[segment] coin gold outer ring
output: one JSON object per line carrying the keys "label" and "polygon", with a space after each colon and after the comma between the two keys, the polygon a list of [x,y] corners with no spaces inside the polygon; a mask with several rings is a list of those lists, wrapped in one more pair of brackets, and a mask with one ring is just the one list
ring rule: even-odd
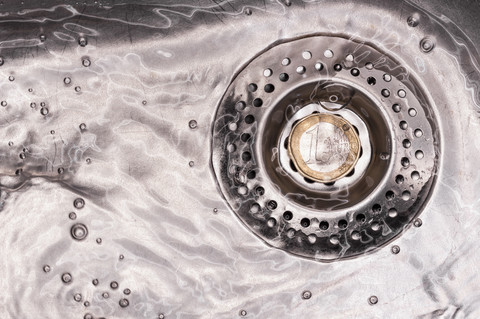
{"label": "coin gold outer ring", "polygon": [[[293,128],[289,136],[288,145],[288,153],[299,173],[303,176],[317,182],[326,183],[333,182],[347,175],[353,169],[359,158],[360,154],[360,140],[355,130],[351,124],[341,117],[329,114],[312,114],[299,121]],[[300,140],[304,133],[317,123],[329,123],[343,130],[344,133],[349,143],[349,153],[344,163],[338,168],[328,172],[319,172],[308,167],[300,152]]]}

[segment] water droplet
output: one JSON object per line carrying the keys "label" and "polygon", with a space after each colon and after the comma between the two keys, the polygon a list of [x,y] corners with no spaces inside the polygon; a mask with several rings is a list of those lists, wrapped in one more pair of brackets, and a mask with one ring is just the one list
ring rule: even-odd
{"label": "water droplet", "polygon": [[302,298],[306,300],[306,299],[310,299],[312,297],[312,293],[311,292],[307,290],[308,291],[304,291],[302,294]]}
{"label": "water droplet", "polygon": [[86,226],[83,224],[76,224],[71,227],[71,233],[72,237],[76,240],[82,240],[86,238],[88,234],[88,230]]}
{"label": "water droplet", "polygon": [[10,75],[8,79],[10,80],[8,81],[12,81],[11,82],[15,80],[15,77],[11,75]]}
{"label": "water droplet", "polygon": [[46,35],[45,34],[41,34],[39,37],[41,42],[45,42],[46,40]]}
{"label": "water droplet", "polygon": [[74,207],[78,209],[82,209],[84,207],[85,203],[85,201],[81,198],[76,198],[73,203]]}
{"label": "water droplet", "polygon": [[81,47],[85,47],[88,43],[88,41],[86,37],[82,36],[81,35],[78,39],[78,43]]}
{"label": "water droplet", "polygon": [[89,301],[85,301],[84,304],[85,307],[89,307],[90,306],[90,302]]}
{"label": "water droplet", "polygon": [[76,86],[75,89],[76,92],[80,92],[81,91],[81,87],[80,86]]}
{"label": "water droplet", "polygon": [[145,100],[143,100],[142,103],[143,105],[147,105],[147,101]]}
{"label": "water droplet", "polygon": [[33,92],[33,88],[29,88],[28,91],[28,92],[32,93],[30,92]]}
{"label": "water droplet", "polygon": [[418,219],[415,219],[413,225],[418,228],[419,227],[421,227],[423,223],[421,219],[420,218],[416,218]]}
{"label": "water droplet", "polygon": [[69,77],[65,77],[64,80],[64,84],[67,85],[71,84],[71,78]]}
{"label": "water droplet", "polygon": [[109,298],[109,296],[108,292],[104,292],[102,295],[103,298],[105,299]]}
{"label": "water droplet", "polygon": [[94,279],[93,281],[92,279],[92,284],[95,286],[97,286],[99,282],[98,279]]}
{"label": "water droplet", "polygon": [[192,129],[196,129],[197,127],[197,122],[194,120],[190,120],[189,123],[189,128]]}
{"label": "water droplet", "polygon": [[110,287],[113,289],[117,289],[119,286],[117,282],[116,281],[112,281],[110,284]]}
{"label": "water droplet", "polygon": [[400,251],[400,247],[397,245],[395,245],[391,247],[391,252],[394,254],[398,254]]}
{"label": "water droplet", "polygon": [[50,134],[54,135],[55,134],[55,130],[52,130],[51,129]]}
{"label": "water droplet", "polygon": [[190,167],[193,167],[194,165],[194,161],[190,161],[189,164]]}
{"label": "water droplet", "polygon": [[88,313],[84,315],[84,319],[94,319],[93,315],[89,313]]}
{"label": "water droplet", "polygon": [[60,167],[59,169],[58,167],[58,174],[63,174],[64,172],[64,168]]}
{"label": "water droplet", "polygon": [[70,212],[69,215],[69,219],[74,220],[78,217],[77,216],[75,212]]}
{"label": "water droplet", "polygon": [[82,65],[85,67],[89,67],[91,65],[91,61],[87,58],[84,58],[82,61]]}
{"label": "water droplet", "polygon": [[378,303],[378,298],[375,296],[370,296],[368,300],[368,301],[370,305],[374,305]]}
{"label": "water droplet", "polygon": [[8,144],[9,146],[13,146],[14,145],[13,141],[9,141]]}
{"label": "water droplet", "polygon": [[81,302],[82,300],[82,295],[80,293],[76,293],[73,298],[75,298],[73,299],[77,302]]}
{"label": "water droplet", "polygon": [[7,106],[7,102],[6,101],[2,101],[0,102],[1,106],[6,107]]}
{"label": "water droplet", "polygon": [[97,238],[96,241],[97,244],[101,244],[102,243],[102,239],[101,238]]}
{"label": "water droplet", "polygon": [[427,37],[421,40],[420,45],[421,50],[425,53],[427,53],[433,50],[435,46],[435,44],[433,40]]}
{"label": "water droplet", "polygon": [[22,153],[19,154],[20,159],[22,159],[22,160],[26,158],[26,154],[22,152]]}
{"label": "water droplet", "polygon": [[119,260],[123,260],[124,259],[124,255],[122,254],[119,255]]}
{"label": "water droplet", "polygon": [[122,298],[119,302],[119,305],[123,308],[127,307],[129,304],[129,303],[128,299],[123,298],[123,300]]}
{"label": "water droplet", "polygon": [[48,115],[49,111],[48,108],[44,107],[42,107],[40,111],[41,114],[45,116]]}
{"label": "water droplet", "polygon": [[418,15],[412,15],[407,18],[407,22],[408,26],[413,27],[414,27],[418,26],[419,22],[419,18]]}
{"label": "water droplet", "polygon": [[412,181],[413,180],[418,180],[420,177],[420,175],[418,171],[413,171],[411,174]]}
{"label": "water droplet", "polygon": [[252,10],[250,8],[246,8],[245,10],[245,14],[247,15],[251,15],[252,14]]}
{"label": "water droplet", "polygon": [[162,313],[161,312],[158,316],[158,319],[164,319],[167,317]]}
{"label": "water droplet", "polygon": [[240,310],[239,315],[243,317],[247,315],[247,311],[245,310]]}
{"label": "water droplet", "polygon": [[91,164],[91,159],[90,158],[86,158],[86,162],[87,164]]}
{"label": "water droplet", "polygon": [[51,271],[51,267],[48,265],[44,265],[43,270],[46,274],[47,273]]}
{"label": "water droplet", "polygon": [[79,126],[80,130],[82,131],[86,130],[86,124],[85,123],[81,123]]}
{"label": "water droplet", "polygon": [[35,102],[31,102],[30,105],[31,108],[35,108],[36,107],[36,103]]}
{"label": "water droplet", "polygon": [[71,282],[73,278],[72,277],[70,273],[63,273],[61,276],[62,281],[67,284]]}
{"label": "water droplet", "polygon": [[217,214],[218,213],[218,209],[216,208],[214,208],[213,211],[214,214]]}
{"label": "water droplet", "polygon": [[125,288],[127,289],[124,289],[123,293],[126,295],[130,295],[131,291],[129,288]]}

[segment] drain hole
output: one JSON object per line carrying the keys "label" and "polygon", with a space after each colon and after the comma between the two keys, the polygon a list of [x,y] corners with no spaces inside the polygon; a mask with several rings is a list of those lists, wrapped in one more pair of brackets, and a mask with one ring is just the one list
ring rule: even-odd
{"label": "drain hole", "polygon": [[285,82],[289,80],[289,75],[285,73],[281,73],[279,76],[280,81]]}
{"label": "drain hole", "polygon": [[319,228],[322,230],[327,230],[329,227],[329,223],[327,221],[324,221],[320,222]]}
{"label": "drain hole", "polygon": [[324,56],[327,58],[332,58],[334,55],[333,51],[329,49],[325,51],[324,52]]}
{"label": "drain hole", "polygon": [[305,228],[309,227],[310,225],[310,220],[307,218],[303,218],[301,221],[301,226]]}
{"label": "drain hole", "polygon": [[278,205],[276,201],[272,200],[270,200],[267,205],[267,208],[272,211],[276,209]]}
{"label": "drain hole", "polygon": [[404,147],[404,148],[408,148],[412,145],[411,144],[410,140],[406,139],[404,139],[402,143]]}
{"label": "drain hole", "polygon": [[395,113],[399,113],[401,110],[401,106],[398,104],[394,104],[392,107],[392,108]]}
{"label": "drain hole", "polygon": [[420,129],[416,129],[414,132],[415,137],[419,138],[419,137],[423,136],[423,131]]}
{"label": "drain hole", "polygon": [[324,183],[324,185],[330,187],[334,185],[335,183],[335,181],[327,183]]}
{"label": "drain hole", "polygon": [[246,105],[246,103],[242,101],[240,101],[236,103],[235,108],[238,111],[243,111],[245,109]]}
{"label": "drain hole", "polygon": [[314,181],[305,177],[304,178],[305,182],[309,183],[310,184],[316,183]]}
{"label": "drain hole", "polygon": [[417,114],[417,113],[416,109],[412,108],[411,107],[408,111],[408,113],[411,117],[415,117]]}
{"label": "drain hole", "polygon": [[420,175],[418,171],[413,171],[411,174],[412,181],[413,180],[418,180],[420,177]]}
{"label": "drain hole", "polygon": [[387,191],[385,196],[388,201],[392,201],[395,197],[395,195],[393,191]]}
{"label": "drain hole", "polygon": [[402,130],[406,130],[408,127],[408,123],[405,121],[401,121],[399,124],[399,125]]}
{"label": "drain hole", "polygon": [[289,58],[285,58],[283,59],[281,64],[284,66],[288,66],[290,63],[291,62]]}
{"label": "drain hole", "polygon": [[364,223],[366,219],[365,215],[360,213],[361,214],[357,214],[356,217],[356,221],[359,223]]}
{"label": "drain hole", "polygon": [[256,98],[255,100],[254,98],[253,105],[254,106],[256,107],[260,107],[264,104],[263,103],[262,99],[258,98]]}
{"label": "drain hole", "polygon": [[247,142],[251,137],[252,136],[248,133],[243,133],[240,138],[242,138],[240,139],[244,142]]}
{"label": "drain hole", "polygon": [[405,202],[406,201],[410,200],[411,196],[410,192],[408,191],[404,191],[402,194],[402,198]]}
{"label": "drain hole", "polygon": [[252,124],[255,120],[254,116],[252,115],[247,115],[244,120],[246,124],[247,123],[248,124]]}
{"label": "drain hole", "polygon": [[306,72],[306,68],[303,66],[298,66],[296,70],[297,73],[300,74],[304,74]]}
{"label": "drain hole", "polygon": [[352,74],[350,75],[357,77],[360,73],[360,72],[357,68],[353,68],[350,73]]}
{"label": "drain hole", "polygon": [[390,96],[390,91],[387,89],[382,89],[381,93],[382,95],[382,96],[386,97],[386,98]]}
{"label": "drain hole", "polygon": [[342,221],[341,219],[338,223],[338,227],[341,229],[346,229],[348,225],[348,222],[347,221],[342,219]]}
{"label": "drain hole", "polygon": [[261,208],[259,204],[258,203],[254,203],[251,205],[250,212],[255,214],[256,213],[260,212]]}
{"label": "drain hole", "polygon": [[291,160],[290,159],[290,164],[291,168],[294,172],[298,172],[297,168],[295,166],[293,161]]}
{"label": "drain hole", "polygon": [[317,71],[321,71],[324,67],[322,63],[318,62],[315,64],[315,68]]}
{"label": "drain hole", "polygon": [[293,213],[290,211],[285,211],[283,214],[283,218],[288,221],[292,220],[293,217]]}
{"label": "drain hole", "polygon": [[251,160],[252,157],[250,152],[243,152],[241,158],[242,156],[242,160],[246,162]]}
{"label": "drain hole", "polygon": [[334,66],[334,70],[338,72],[342,70],[342,66],[339,64],[335,64]]}
{"label": "drain hole", "polygon": [[255,83],[252,83],[248,85],[248,91],[253,92],[257,91],[258,87]]}
{"label": "drain hole", "polygon": [[367,78],[367,82],[369,85],[373,85],[372,86],[376,84],[376,79],[373,77],[369,77]]}
{"label": "drain hole", "polygon": [[419,151],[416,151],[415,155],[418,160],[419,158],[419,160],[424,158],[424,154],[421,150],[417,150]]}
{"label": "drain hole", "polygon": [[271,69],[265,69],[263,73],[265,77],[269,77],[272,76],[273,72]]}
{"label": "drain hole", "polygon": [[258,186],[255,190],[256,194],[259,196],[263,196],[265,192],[265,190],[262,186]]}
{"label": "drain hole", "polygon": [[381,213],[382,209],[381,205],[377,204],[374,204],[372,208],[373,213],[377,214]]}
{"label": "drain hole", "polygon": [[275,88],[274,85],[270,84],[266,84],[268,85],[265,85],[264,90],[267,93],[271,93],[273,92]]}
{"label": "drain hole", "polygon": [[408,158],[407,157],[403,157],[401,160],[401,164],[404,168],[408,168],[410,164],[410,162]]}
{"label": "drain hole", "polygon": [[306,60],[310,60],[312,57],[312,56],[311,52],[307,51],[305,51],[302,53],[302,57]]}
{"label": "drain hole", "polygon": [[404,180],[404,177],[401,175],[397,175],[395,179],[396,183],[399,184],[403,184]]}
{"label": "drain hole", "polygon": [[253,171],[249,171],[247,174],[247,178],[250,179],[254,179],[256,176],[256,172],[252,170]]}

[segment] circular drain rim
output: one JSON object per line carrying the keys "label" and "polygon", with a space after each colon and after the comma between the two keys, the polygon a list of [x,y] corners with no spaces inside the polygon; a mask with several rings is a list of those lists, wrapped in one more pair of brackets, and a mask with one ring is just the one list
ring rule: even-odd
{"label": "circular drain rim", "polygon": [[[381,207],[377,212],[374,204],[367,213],[359,211],[359,205],[334,212],[327,212],[334,221],[331,228],[327,222],[327,232],[322,225],[322,219],[326,219],[324,212],[315,211],[308,207],[301,207],[303,213],[309,216],[307,226],[302,223],[307,218],[292,218],[292,214],[288,208],[299,209],[298,205],[289,203],[279,205],[270,193],[275,193],[275,187],[264,187],[269,181],[269,175],[262,175],[262,160],[257,157],[259,144],[242,146],[242,151],[247,149],[253,152],[243,167],[228,165],[235,161],[235,153],[241,153],[233,142],[241,139],[236,131],[250,125],[250,133],[256,133],[263,128],[254,122],[263,109],[271,110],[264,113],[272,117],[273,99],[267,98],[263,100],[255,94],[258,88],[264,86],[262,97],[272,93],[271,88],[267,88],[271,76],[278,73],[274,66],[262,68],[264,78],[257,82],[250,81],[247,70],[252,66],[257,66],[267,54],[284,45],[293,45],[298,48],[310,47],[304,43],[311,41],[315,45],[325,48],[324,59],[332,59],[335,52],[342,52],[335,46],[335,41],[342,41],[344,46],[354,43],[340,37],[322,36],[314,36],[306,38],[296,39],[275,46],[256,57],[239,73],[229,87],[218,108],[213,127],[212,152],[212,165],[225,198],[238,217],[257,235],[271,245],[300,256],[326,261],[355,256],[375,249],[386,244],[399,235],[421,211],[428,200],[436,177],[436,168],[438,164],[439,134],[433,129],[436,125],[433,113],[425,97],[416,85],[412,86],[401,82],[397,94],[384,94],[385,89],[376,93],[383,94],[380,111],[386,113],[385,104],[394,97],[400,99],[410,96],[421,99],[422,105],[417,99],[416,112],[412,115],[414,126],[418,126],[418,118],[428,119],[429,126],[423,127],[423,135],[431,138],[428,150],[422,154],[432,155],[424,171],[428,179],[418,181],[413,183],[420,188],[417,198],[409,196],[407,201],[412,203],[413,212],[403,207],[394,213]],[[306,78],[314,72],[325,71],[326,75],[315,73],[316,81],[322,78],[329,81],[336,80],[338,75],[349,71],[353,77],[357,78],[364,73],[369,73],[364,78],[372,88],[375,84],[371,78],[385,81],[381,83],[386,86],[402,72],[394,68],[398,63],[375,48],[373,52],[375,68],[367,63],[364,67],[360,67],[361,60],[354,61],[347,58],[333,59],[335,63],[314,62],[313,67],[306,68],[303,62],[314,58],[309,50],[309,57],[288,54],[287,63],[282,63],[282,67],[297,66],[294,72],[288,71],[293,76],[297,73],[299,83],[304,86]],[[399,165],[395,139],[391,139],[389,146],[396,151],[388,154],[389,171],[402,169]],[[362,203],[373,201],[386,182],[384,177],[373,194],[369,194]],[[402,121],[391,127],[392,131],[412,136],[413,130],[400,128]],[[274,82],[276,90],[289,80],[289,76],[282,78],[283,73],[279,73],[279,81]],[[394,219],[402,214],[402,222],[391,223],[388,218]],[[235,82],[241,82],[248,90],[243,90],[237,86],[232,89]],[[397,199],[409,191],[396,191]],[[363,47],[372,51],[373,47],[362,42]],[[404,113],[394,111],[401,119]],[[414,182],[408,178],[402,177],[403,181]],[[408,102],[410,111],[414,103]],[[250,83],[255,83],[255,88],[251,89]],[[393,71],[386,74],[385,70]],[[413,164],[418,165],[413,158]],[[253,176],[247,176],[253,171]]]}

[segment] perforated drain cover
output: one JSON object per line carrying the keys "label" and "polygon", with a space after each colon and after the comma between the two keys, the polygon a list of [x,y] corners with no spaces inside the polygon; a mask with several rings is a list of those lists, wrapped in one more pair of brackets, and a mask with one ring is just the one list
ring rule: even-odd
{"label": "perforated drain cover", "polygon": [[[269,244],[297,255],[324,261],[355,256],[382,246],[400,234],[419,215],[427,200],[434,184],[439,152],[439,139],[431,103],[406,68],[392,58],[372,46],[339,37],[315,36],[290,41],[277,45],[254,58],[233,80],[218,107],[213,132],[212,162],[221,190],[232,209],[248,228]],[[355,131],[351,138],[342,138],[340,133],[329,134],[323,126],[313,124],[301,131],[303,141],[298,138],[297,153],[291,151],[296,125],[313,118],[330,118]],[[300,156],[310,168],[330,167],[328,171],[337,173],[322,179],[297,163]],[[360,146],[358,156],[355,145]],[[347,167],[340,173],[335,170]]]}

